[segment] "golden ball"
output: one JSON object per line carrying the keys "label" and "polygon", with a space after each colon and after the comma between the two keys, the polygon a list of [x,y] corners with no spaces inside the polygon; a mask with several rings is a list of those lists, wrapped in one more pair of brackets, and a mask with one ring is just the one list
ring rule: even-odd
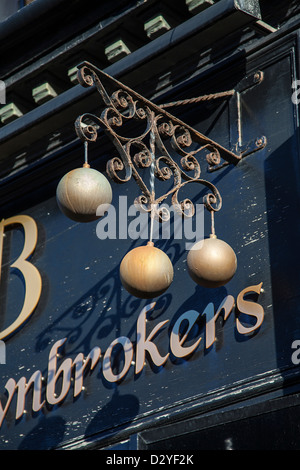
{"label": "golden ball", "polygon": [[236,256],[232,248],[225,242],[212,235],[211,238],[202,240],[196,243],[188,253],[187,260],[188,272],[192,279],[198,284],[204,287],[214,288],[225,285],[235,274],[237,267],[237,261]]}
{"label": "golden ball", "polygon": [[72,220],[79,222],[88,222],[93,221],[99,218],[96,214],[97,207],[102,204],[110,204],[112,200],[112,191],[110,183],[104,175],[98,171],[87,167],[81,167],[73,170],[67,173],[60,181],[57,187],[56,195],[58,206],[64,214]]}
{"label": "golden ball", "polygon": [[151,241],[146,245],[135,248],[126,254],[121,263],[120,268],[120,275],[121,281],[125,289],[131,294],[139,298],[149,299],[159,296],[167,290],[173,279],[173,266],[168,256],[161,250],[155,247]]}

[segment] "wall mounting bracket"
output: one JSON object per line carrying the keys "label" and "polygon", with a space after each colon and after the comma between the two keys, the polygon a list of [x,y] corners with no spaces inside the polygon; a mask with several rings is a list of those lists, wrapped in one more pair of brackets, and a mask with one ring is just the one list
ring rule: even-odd
{"label": "wall mounting bracket", "polygon": [[[97,141],[99,129],[103,129],[106,135],[110,138],[118,152],[118,156],[113,157],[107,164],[107,173],[116,183],[125,183],[133,177],[143,194],[134,202],[150,213],[152,205],[158,206],[171,195],[173,205],[179,208],[183,215],[191,216],[195,213],[193,203],[188,199],[178,202],[178,191],[189,183],[200,183],[211,191],[204,199],[205,206],[211,212],[221,209],[222,200],[218,190],[211,182],[201,178],[201,169],[199,157],[204,156],[211,172],[230,164],[236,165],[247,155],[262,148],[266,145],[265,137],[256,138],[245,146],[242,142],[241,129],[241,113],[240,94],[247,89],[260,83],[263,79],[263,74],[259,71],[242,80],[237,89],[164,105],[155,104],[88,62],[83,62],[78,67],[78,79],[80,84],[85,87],[95,86],[102,100],[102,106],[99,117],[87,112],[76,119],[75,126],[77,135],[86,144]],[[208,99],[215,99],[229,97],[235,101],[232,119],[236,122],[235,130],[230,134],[231,148],[228,149],[206,136],[168,112],[165,108]],[[161,181],[173,180],[173,187],[160,196],[156,196],[153,185],[149,188],[141,175],[139,170],[145,168],[152,170],[152,183],[154,177]]]}

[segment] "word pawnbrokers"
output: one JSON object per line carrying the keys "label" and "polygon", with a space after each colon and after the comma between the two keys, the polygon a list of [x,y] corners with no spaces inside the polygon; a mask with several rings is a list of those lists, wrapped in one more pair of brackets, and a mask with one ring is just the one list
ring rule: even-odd
{"label": "word pawnbrokers", "polygon": [[[169,336],[169,352],[162,356],[153,340],[159,332],[170,320],[165,320],[157,324],[147,336],[146,329],[147,313],[155,308],[155,303],[151,303],[142,309],[138,317],[136,327],[136,342],[135,347],[129,338],[125,336],[118,337],[111,343],[103,355],[102,362],[102,373],[107,382],[119,382],[127,373],[131,365],[135,367],[135,374],[139,374],[144,369],[146,358],[146,351],[150,360],[158,367],[164,365],[171,353],[178,358],[188,357],[196,349],[203,338],[195,338],[194,342],[188,341],[188,336],[200,315],[196,310],[190,310],[182,314],[175,322]],[[95,346],[85,358],[82,352],[77,355],[75,359],[65,358],[58,367],[57,363],[60,349],[68,338],[62,338],[54,343],[49,354],[47,380],[44,379],[40,370],[35,371],[28,381],[22,376],[17,383],[12,377],[8,380],[5,386],[8,396],[5,405],[0,402],[0,427],[10,406],[13,397],[16,393],[16,419],[22,418],[25,408],[26,396],[30,388],[33,388],[31,409],[37,413],[45,404],[56,405],[62,401],[68,394],[73,382],[73,394],[75,398],[82,392],[84,373],[88,366],[93,371],[102,356],[100,347]],[[264,318],[264,308],[256,302],[245,300],[244,295],[253,292],[259,295],[261,291],[262,283],[260,284],[246,288],[237,296],[236,307],[239,313],[251,317],[251,326],[244,326],[236,315],[236,327],[239,334],[251,334],[260,327]],[[216,321],[222,311],[225,321],[235,306],[235,298],[229,294],[222,302],[216,312],[213,303],[208,304],[202,314],[205,318],[205,348],[210,348],[215,340],[215,329]],[[121,369],[116,373],[113,357],[113,350],[123,348],[123,359]],[[56,391],[58,380],[60,384],[60,392]],[[136,357],[133,363],[134,352]]]}

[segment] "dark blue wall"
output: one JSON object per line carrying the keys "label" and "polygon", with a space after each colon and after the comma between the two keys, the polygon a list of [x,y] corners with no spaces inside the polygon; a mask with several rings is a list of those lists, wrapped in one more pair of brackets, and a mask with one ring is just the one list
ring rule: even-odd
{"label": "dark blue wall", "polygon": [[[296,113],[291,98],[291,83],[295,77],[296,35],[291,35],[289,40],[279,41],[238,60],[233,67],[229,65],[201,80],[193,81],[185,89],[191,94],[207,91],[208,85],[221,90],[234,87],[247,74],[259,69],[264,72],[264,82],[242,94],[242,125],[244,142],[263,135],[267,137],[267,147],[241,161],[237,167],[231,166],[209,174],[203,161],[201,174],[215,184],[223,197],[223,208],[216,216],[216,235],[232,246],[238,257],[238,267],[235,277],[224,287],[212,290],[199,287],[189,278],[186,267],[185,240],[158,240],[155,245],[164,250],[172,260],[175,274],[171,288],[159,298],[147,326],[151,330],[159,321],[170,320],[168,324],[154,340],[162,354],[168,352],[170,331],[176,319],[190,309],[200,312],[199,320],[192,332],[191,343],[201,335],[203,339],[197,349],[190,357],[180,360],[170,356],[165,365],[157,369],[148,358],[142,373],[135,375],[133,365],[120,384],[111,384],[102,377],[101,362],[84,380],[85,390],[74,400],[71,389],[62,404],[51,407],[47,405],[39,413],[32,413],[29,393],[26,414],[16,422],[14,398],[0,431],[2,449],[49,449],[79,438],[91,442],[102,437],[102,446],[136,432],[136,426],[142,430],[155,426],[155,420],[160,423],[197,413],[204,415],[222,407],[238,408],[239,400],[251,400],[258,403],[290,392],[288,385],[298,382],[298,368],[291,361],[291,343],[300,336],[299,307],[299,251],[296,246],[300,235],[299,212],[299,156]],[[136,343],[136,321],[141,309],[151,302],[133,298],[121,286],[119,278],[119,264],[126,252],[143,243],[139,240],[99,240],[95,233],[97,222],[83,225],[70,221],[60,213],[55,200],[55,186],[65,171],[58,168],[50,186],[21,200],[22,211],[35,219],[38,225],[39,239],[32,261],[39,270],[43,279],[42,295],[37,309],[24,327],[6,342],[7,364],[1,366],[1,394],[8,379],[29,378],[38,369],[46,375],[49,352],[53,344],[61,338],[67,338],[61,362],[68,357],[74,358],[79,353],[88,354],[94,346],[100,346],[103,352],[116,337],[126,336]],[[211,301],[217,309],[226,295],[236,296],[245,288],[262,282],[264,291],[258,298],[265,311],[264,323],[254,335],[244,336],[237,332],[235,310],[224,323],[221,318],[217,324],[216,341],[208,351],[205,347],[205,319],[201,314]],[[228,144],[229,128],[235,124],[228,120],[230,101],[195,106],[180,117],[224,145]],[[7,267],[1,295],[6,304],[1,327],[9,324],[20,309],[23,292],[22,279]],[[120,186],[112,183],[114,195],[113,203],[117,205],[119,195],[128,195],[131,202],[140,192],[132,181]],[[14,230],[9,237],[11,249],[6,248],[6,263],[10,265],[22,246],[22,234]],[[93,166],[102,169],[109,154],[98,147],[94,153]],[[200,203],[205,193],[197,186],[188,194]],[[204,235],[209,236],[210,220],[206,213]],[[287,388],[282,388],[281,378],[286,376]],[[235,441],[236,430],[232,427],[230,437]],[[226,435],[219,445],[225,445]],[[236,399],[236,389],[241,394]]]}

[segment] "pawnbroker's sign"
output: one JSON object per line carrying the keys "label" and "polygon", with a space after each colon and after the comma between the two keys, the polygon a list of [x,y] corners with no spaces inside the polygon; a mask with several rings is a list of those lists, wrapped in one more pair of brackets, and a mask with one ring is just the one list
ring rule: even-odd
{"label": "pawnbroker's sign", "polygon": [[[84,374],[89,366],[90,370],[101,367],[103,377],[107,382],[116,383],[123,379],[133,365],[135,374],[139,374],[144,368],[147,353],[150,361],[157,366],[162,366],[167,362],[170,354],[178,358],[185,358],[194,352],[202,340],[202,336],[197,337],[192,344],[186,344],[190,332],[200,316],[205,317],[205,348],[210,348],[215,340],[216,321],[222,312],[225,321],[236,307],[236,327],[239,334],[244,335],[252,333],[260,327],[264,318],[264,308],[258,303],[244,299],[246,295],[253,292],[259,295],[261,291],[262,283],[260,284],[246,288],[238,295],[236,301],[232,295],[226,296],[216,311],[214,303],[209,303],[201,314],[195,310],[186,311],[176,320],[169,334],[169,351],[166,355],[161,354],[155,342],[155,338],[161,330],[170,320],[165,320],[155,325],[150,333],[146,334],[147,313],[155,309],[155,303],[150,304],[143,308],[138,317],[136,324],[136,337],[134,342],[126,336],[121,336],[113,340],[104,353],[99,346],[95,346],[85,358],[82,352],[76,356],[74,360],[70,358],[59,359],[63,345],[67,342],[67,338],[63,338],[55,342],[49,353],[47,373],[47,377],[43,377],[41,370],[36,370],[28,380],[23,376],[16,382],[14,378],[10,378],[5,385],[7,399],[5,403],[0,403],[0,426],[7,414],[14,395],[16,394],[16,405],[15,418],[19,419],[25,411],[26,396],[30,388],[34,389],[31,404],[33,411],[38,412],[45,404],[56,405],[62,402],[69,393],[73,393],[74,398],[80,394],[84,386]],[[112,359],[115,348],[123,348],[123,360],[117,368]],[[252,320],[251,326],[246,326],[239,319],[238,313],[250,316]]]}

